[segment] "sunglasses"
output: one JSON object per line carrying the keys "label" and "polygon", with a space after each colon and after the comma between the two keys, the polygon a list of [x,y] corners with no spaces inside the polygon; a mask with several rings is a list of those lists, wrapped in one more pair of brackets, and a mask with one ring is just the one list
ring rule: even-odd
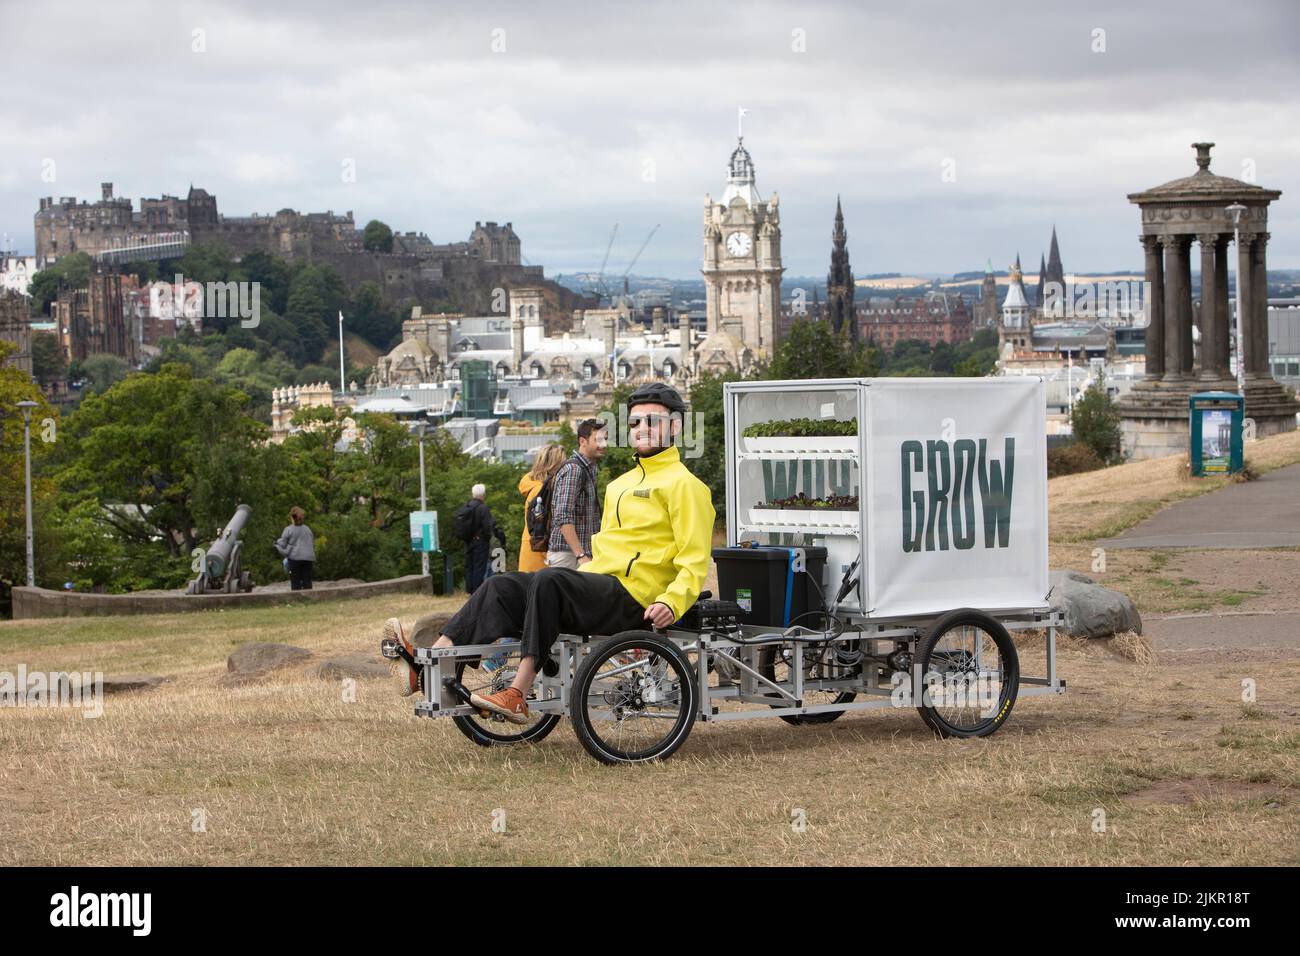
{"label": "sunglasses", "polygon": [[635,415],[629,416],[627,421],[629,428],[638,428],[643,422],[650,425],[664,425],[672,422],[672,416],[663,414],[651,413],[653,414]]}

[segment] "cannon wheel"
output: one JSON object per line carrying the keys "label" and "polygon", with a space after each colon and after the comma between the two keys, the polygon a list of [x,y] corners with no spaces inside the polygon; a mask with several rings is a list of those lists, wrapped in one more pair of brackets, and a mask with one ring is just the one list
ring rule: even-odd
{"label": "cannon wheel", "polygon": [[605,764],[639,763],[665,759],[672,755],[688,737],[699,707],[695,671],[688,657],[671,641],[651,631],[625,631],[606,640],[591,650],[578,669],[569,701],[570,713],[578,739],[593,757]]}
{"label": "cannon wheel", "polygon": [[940,736],[964,738],[987,736],[995,732],[1009,717],[1018,694],[1019,674],[1018,655],[1009,633],[1001,623],[986,613],[968,608],[951,611],[940,617],[918,644],[915,661],[923,676],[934,674],[943,679],[944,691],[930,700],[922,700],[917,709],[924,722]]}
{"label": "cannon wheel", "polygon": [[[528,724],[515,724],[498,715],[483,716],[479,714],[453,717],[453,722],[469,739],[480,746],[489,747],[540,741],[552,731],[562,718],[559,714],[547,713],[532,716]],[[473,692],[494,693],[511,685],[519,660],[517,649],[500,662],[500,666],[490,671],[483,667],[483,659],[461,659],[456,666],[456,680]],[[491,661],[493,654],[485,653],[484,658]]]}

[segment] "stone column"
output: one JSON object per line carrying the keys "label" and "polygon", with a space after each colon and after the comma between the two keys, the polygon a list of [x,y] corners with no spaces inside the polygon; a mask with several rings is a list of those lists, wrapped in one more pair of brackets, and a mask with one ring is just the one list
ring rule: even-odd
{"label": "stone column", "polygon": [[1200,269],[1201,289],[1199,317],[1200,321],[1200,351],[1197,366],[1199,379],[1207,381],[1216,380],[1218,363],[1217,352],[1218,341],[1217,320],[1217,275],[1215,261],[1215,254],[1218,238],[1217,234],[1201,234],[1196,237],[1200,245],[1201,261]]}
{"label": "stone column", "polygon": [[1266,243],[1270,237],[1270,233],[1260,233],[1254,238],[1251,280],[1252,282],[1248,329],[1253,329],[1248,347],[1247,373],[1272,380],[1269,355],[1267,307]]}
{"label": "stone column", "polygon": [[1182,237],[1174,235],[1161,235],[1160,240],[1165,252],[1165,277],[1166,281],[1164,311],[1165,364],[1163,380],[1167,382],[1180,381],[1184,378],[1183,339],[1181,325],[1183,318],[1182,303],[1185,298],[1190,302],[1190,289],[1184,285],[1184,275],[1183,260],[1186,256],[1186,247]]}
{"label": "stone column", "polygon": [[1181,343],[1180,352],[1184,379],[1194,377],[1193,365],[1194,349],[1192,330],[1195,320],[1193,309],[1193,291],[1191,277],[1191,249],[1193,241],[1193,236],[1182,236],[1178,248],[1177,265],[1180,271],[1180,296],[1177,301],[1178,309],[1178,326]]}
{"label": "stone column", "polygon": [[[1253,237],[1242,235],[1238,244],[1238,261],[1236,284],[1239,291],[1237,298],[1240,310],[1238,320],[1233,323],[1233,335],[1239,349],[1244,351],[1245,355],[1237,354],[1238,370],[1244,369],[1249,373],[1249,365],[1245,360],[1250,359],[1253,346],[1251,331],[1251,324],[1253,293],[1253,280],[1252,253]],[[1240,340],[1235,334],[1239,323],[1243,331]]]}
{"label": "stone column", "polygon": [[1232,334],[1229,303],[1228,280],[1229,236],[1221,234],[1217,238],[1215,250],[1215,309],[1216,355],[1217,363],[1215,370],[1217,377],[1222,380],[1231,380],[1229,368],[1229,348]]}
{"label": "stone column", "polygon": [[1164,356],[1164,277],[1162,248],[1158,237],[1154,235],[1143,235],[1140,240],[1145,250],[1145,277],[1150,298],[1144,304],[1146,327],[1145,349],[1146,353],[1145,380],[1150,382],[1159,381],[1163,376],[1165,367]]}

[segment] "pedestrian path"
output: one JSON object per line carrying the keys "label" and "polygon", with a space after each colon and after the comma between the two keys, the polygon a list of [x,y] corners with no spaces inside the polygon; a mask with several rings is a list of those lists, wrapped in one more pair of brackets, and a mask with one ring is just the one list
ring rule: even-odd
{"label": "pedestrian path", "polygon": [[1300,463],[1272,471],[1252,482],[1235,483],[1213,492],[1176,503],[1118,536],[1098,543],[1108,548],[1183,548],[1244,549],[1300,547]]}

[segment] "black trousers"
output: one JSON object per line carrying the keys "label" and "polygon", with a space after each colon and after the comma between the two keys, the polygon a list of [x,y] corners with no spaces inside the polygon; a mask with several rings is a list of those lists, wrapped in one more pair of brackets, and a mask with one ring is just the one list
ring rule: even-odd
{"label": "black trousers", "polygon": [[313,561],[289,560],[289,570],[291,585],[291,590],[299,590],[312,589],[312,577]]}
{"label": "black trousers", "polygon": [[548,659],[550,649],[560,633],[610,635],[629,629],[651,629],[651,625],[644,620],[644,609],[613,576],[549,567],[533,573],[514,572],[491,575],[442,629],[455,645],[487,644],[504,637],[522,639],[522,655],[533,657],[538,668]]}
{"label": "black trousers", "polygon": [[476,538],[466,542],[466,589],[469,594],[474,594],[482,584],[486,576],[488,561],[488,542],[480,538]]}

